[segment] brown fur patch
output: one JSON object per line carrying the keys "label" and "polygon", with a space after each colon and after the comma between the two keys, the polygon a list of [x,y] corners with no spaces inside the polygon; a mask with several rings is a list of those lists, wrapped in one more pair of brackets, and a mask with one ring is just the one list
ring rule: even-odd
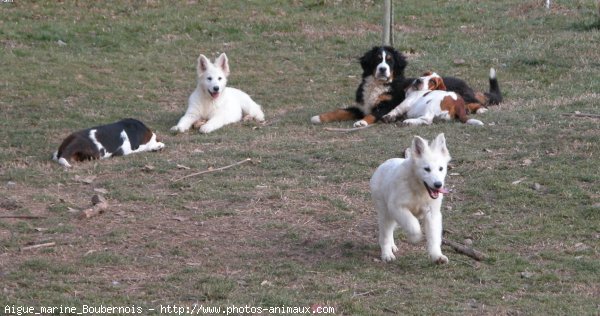
{"label": "brown fur patch", "polygon": [[339,109],[319,115],[319,118],[322,123],[337,121],[346,121],[350,120],[357,119],[357,118],[354,113],[351,112],[343,109]]}
{"label": "brown fur patch", "polygon": [[392,100],[392,96],[389,94],[383,94],[379,95],[377,99],[379,104],[380,101],[381,102],[388,101]]}
{"label": "brown fur patch", "polygon": [[142,144],[147,144],[151,139],[153,135],[153,133],[150,129],[146,129],[146,131],[144,133],[142,141]]}
{"label": "brown fur patch", "polygon": [[447,89],[444,83],[442,78],[436,77],[429,79],[429,90],[441,90],[446,91]]}
{"label": "brown fur patch", "polygon": [[482,104],[485,105],[487,104],[489,100],[488,99],[485,95],[485,94],[480,92],[476,92],[475,94],[475,98]]}
{"label": "brown fur patch", "polygon": [[457,100],[455,100],[450,96],[445,96],[440,103],[440,108],[444,111],[448,111],[449,116],[452,118],[457,119],[464,123],[468,120],[467,114],[466,113],[464,100],[459,95]]}
{"label": "brown fur patch", "polygon": [[364,122],[365,121],[370,125],[374,123],[375,123],[376,119],[376,117],[371,114],[368,115],[363,118]]}
{"label": "brown fur patch", "polygon": [[485,108],[479,103],[469,103],[465,105],[465,106],[469,113],[475,113],[481,108]]}

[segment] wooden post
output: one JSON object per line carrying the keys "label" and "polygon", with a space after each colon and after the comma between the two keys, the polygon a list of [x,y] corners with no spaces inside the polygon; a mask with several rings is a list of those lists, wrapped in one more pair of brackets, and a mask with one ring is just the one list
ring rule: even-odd
{"label": "wooden post", "polygon": [[384,6],[383,29],[383,42],[382,40],[383,45],[387,45],[392,46],[394,45],[393,38],[393,9],[392,0],[384,0]]}

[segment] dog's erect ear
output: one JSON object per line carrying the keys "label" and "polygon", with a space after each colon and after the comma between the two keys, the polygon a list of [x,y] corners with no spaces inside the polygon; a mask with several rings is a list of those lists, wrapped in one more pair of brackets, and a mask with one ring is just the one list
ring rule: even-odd
{"label": "dog's erect ear", "polygon": [[197,65],[197,69],[198,75],[199,75],[205,72],[208,68],[210,64],[210,62],[207,57],[201,54],[198,59]]}
{"label": "dog's erect ear", "polygon": [[225,74],[225,76],[228,76],[230,71],[229,68],[228,59],[225,53],[222,53],[216,60],[215,62],[216,66],[222,69],[222,70]]}
{"label": "dog's erect ear", "polygon": [[445,137],[443,133],[440,133],[434,140],[431,145],[431,149],[434,151],[437,151],[448,158],[450,161],[450,157],[449,152],[446,146],[446,142]]}
{"label": "dog's erect ear", "polygon": [[427,141],[422,138],[418,136],[415,136],[412,143],[410,153],[411,151],[411,157],[420,158],[424,155],[425,151],[428,150],[428,146]]}

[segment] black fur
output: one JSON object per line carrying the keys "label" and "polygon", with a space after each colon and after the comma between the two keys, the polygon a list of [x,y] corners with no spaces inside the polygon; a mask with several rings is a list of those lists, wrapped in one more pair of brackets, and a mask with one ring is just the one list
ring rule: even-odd
{"label": "black fur", "polygon": [[96,140],[101,143],[107,151],[113,153],[113,156],[119,156],[124,154],[121,148],[123,141],[120,135],[122,131],[125,131],[129,139],[132,150],[136,150],[143,144],[149,141],[152,134],[149,128],[139,121],[134,119],[128,118],[112,124],[98,126],[78,131],[73,133],[66,138],[61,145],[57,153],[57,159],[64,158],[68,161],[72,158],[77,161],[98,159],[105,154],[105,149],[99,151],[89,136],[91,130],[96,130]]}

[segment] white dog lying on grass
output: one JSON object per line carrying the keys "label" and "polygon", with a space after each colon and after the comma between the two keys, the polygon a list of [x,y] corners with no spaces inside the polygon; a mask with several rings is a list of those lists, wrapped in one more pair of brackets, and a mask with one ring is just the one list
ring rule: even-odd
{"label": "white dog lying on grass", "polygon": [[224,126],[225,125],[240,121],[244,115],[260,122],[265,120],[261,106],[254,102],[250,96],[241,90],[226,86],[229,73],[229,66],[227,56],[223,53],[217,58],[213,64],[203,55],[199,55],[197,67],[198,80],[196,88],[189,98],[187,111],[180,119],[177,125],[171,128],[171,131],[178,132],[186,132],[193,124],[195,128],[199,126],[199,131],[203,133],[209,133]]}

